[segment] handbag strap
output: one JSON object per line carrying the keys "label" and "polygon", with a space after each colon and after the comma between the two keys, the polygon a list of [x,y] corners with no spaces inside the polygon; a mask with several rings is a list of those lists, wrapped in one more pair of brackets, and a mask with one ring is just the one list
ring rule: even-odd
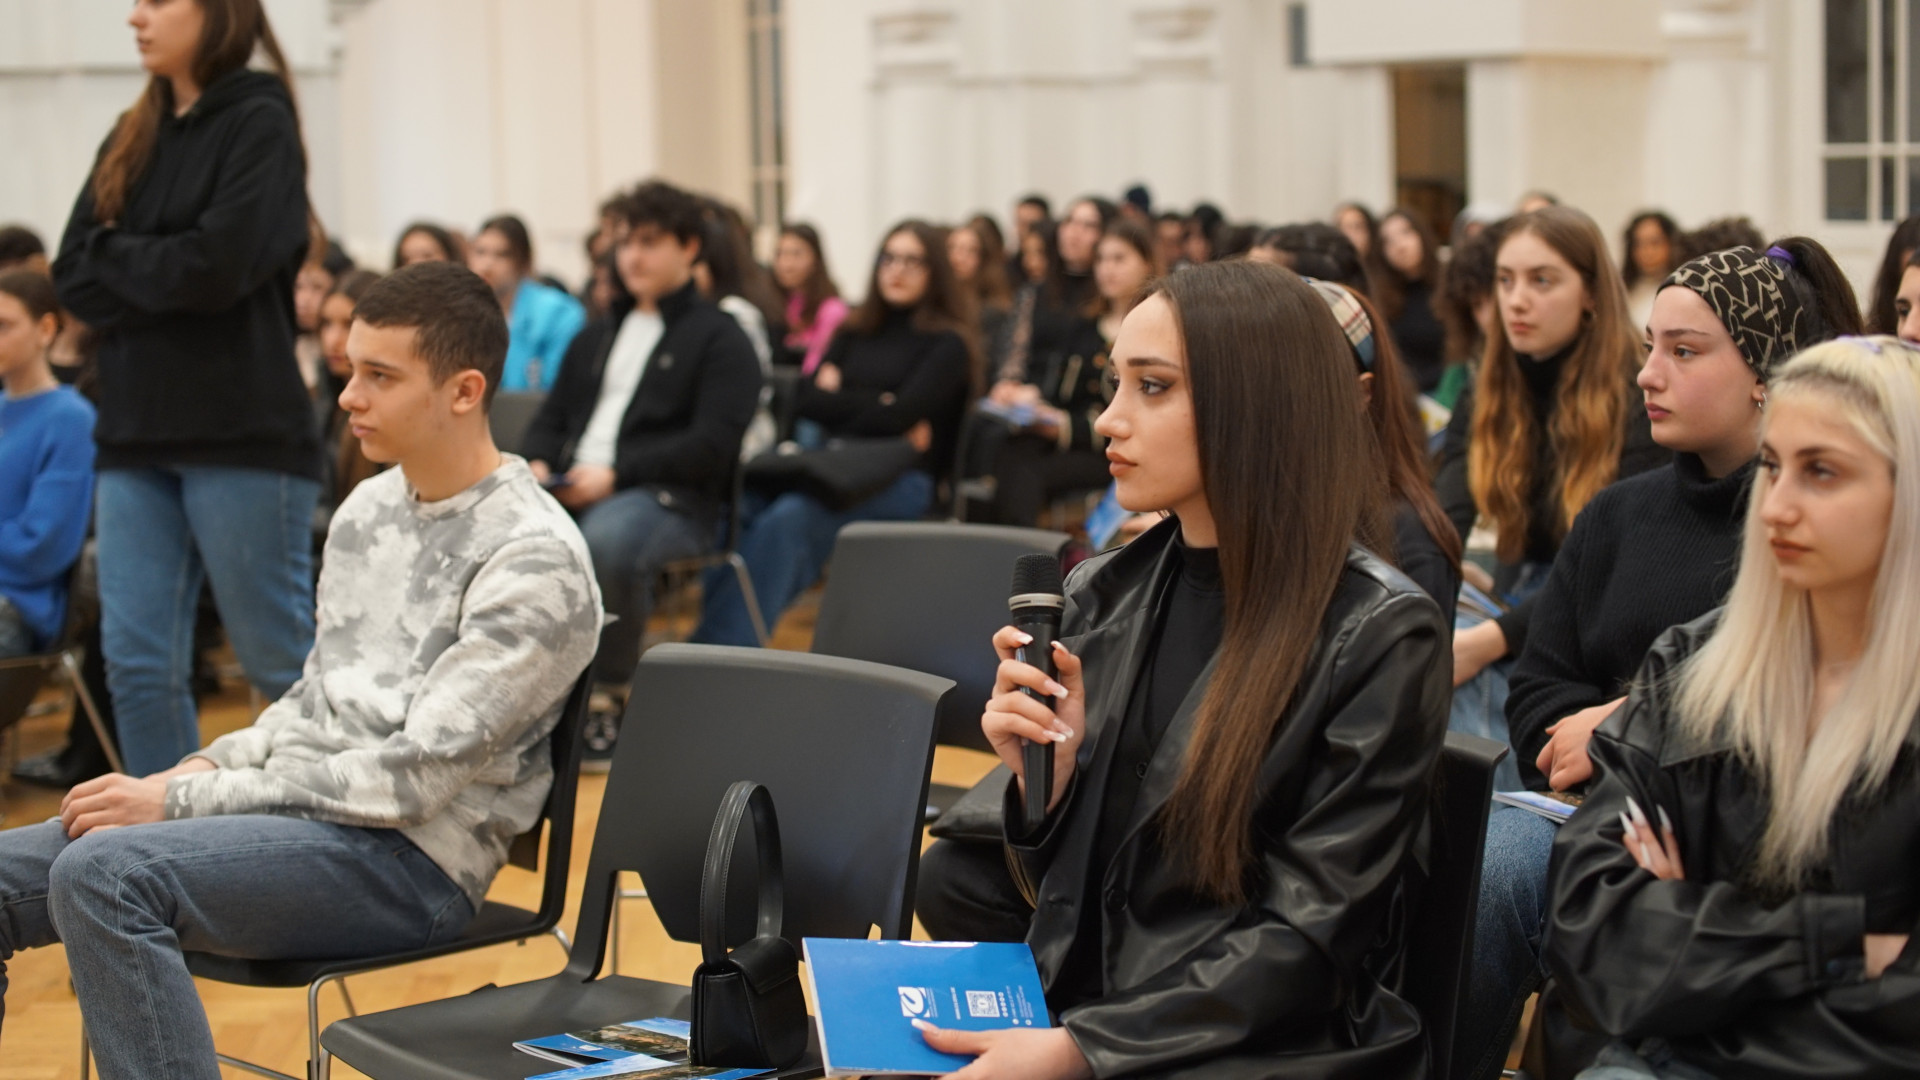
{"label": "handbag strap", "polygon": [[779,830],[771,795],[765,787],[753,781],[742,780],[732,783],[719,806],[707,846],[701,882],[699,926],[703,960],[708,963],[723,961],[727,957],[726,924],[730,872],[740,825],[747,813],[752,815],[758,866],[757,936],[780,936],[783,913],[783,876]]}

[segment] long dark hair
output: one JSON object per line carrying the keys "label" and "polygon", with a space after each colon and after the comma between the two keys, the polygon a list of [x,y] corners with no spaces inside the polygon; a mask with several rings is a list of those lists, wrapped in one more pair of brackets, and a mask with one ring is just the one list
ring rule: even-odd
{"label": "long dark hair", "polygon": [[1897,333],[1898,319],[1895,310],[1896,294],[1911,253],[1920,246],[1920,213],[1904,218],[1895,228],[1889,240],[1871,289],[1865,324],[1868,333],[1892,335]]}
{"label": "long dark hair", "polygon": [[407,238],[417,233],[429,236],[442,251],[447,262],[465,263],[465,254],[462,246],[450,231],[439,225],[424,221],[416,221],[406,226],[397,237],[390,266],[394,270],[401,269],[404,244]]}
{"label": "long dark hair", "polygon": [[[203,31],[193,60],[191,77],[203,90],[219,78],[247,66],[257,48],[264,53],[272,71],[286,86],[298,133],[299,113],[289,67],[260,0],[192,0],[204,13]],[[139,99],[118,121],[90,181],[96,220],[109,221],[120,218],[132,187],[141,178],[152,157],[162,120],[174,110],[173,91],[171,80],[157,75],[150,77]],[[320,244],[325,242],[316,220],[312,227]],[[307,161],[303,136],[301,148],[303,169]]]}
{"label": "long dark hair", "polygon": [[[1369,293],[1378,309],[1390,320],[1399,317],[1403,311],[1408,287],[1415,284],[1437,285],[1440,273],[1437,237],[1422,216],[1404,208],[1397,207],[1387,213],[1374,231],[1374,239],[1365,258],[1368,269]],[[1405,221],[1418,237],[1423,249],[1420,269],[1413,275],[1404,275],[1386,260],[1384,233],[1386,223],[1397,218]]]}
{"label": "long dark hair", "polygon": [[[1064,294],[1065,267],[1058,250],[1058,223],[1050,218],[1034,223],[1028,231],[1028,236],[1041,244],[1046,269],[1041,281],[1028,283],[1036,285],[1039,304],[1046,307],[1058,307]],[[1024,271],[1025,256],[1024,239],[1018,254]]]}
{"label": "long dark hair", "polygon": [[[1454,568],[1458,569],[1462,556],[1462,540],[1435,493],[1424,431],[1414,401],[1414,388],[1376,306],[1361,292],[1349,288],[1372,324],[1374,348],[1373,383],[1367,409],[1372,435],[1390,495],[1410,505],[1427,533]],[[1383,554],[1396,560],[1398,553],[1391,550],[1392,530],[1382,530]]]}
{"label": "long dark hair", "polygon": [[[1097,267],[1099,246],[1111,239],[1125,243],[1141,256],[1149,268],[1148,279],[1149,284],[1166,272],[1160,262],[1156,239],[1145,225],[1127,218],[1117,218],[1103,230],[1095,246],[1095,263]],[[1125,309],[1118,305],[1134,303],[1134,297],[1128,297],[1117,303],[1109,301],[1095,289],[1083,313],[1085,317],[1096,320],[1111,313],[1124,314]]]}
{"label": "long dark hair", "polygon": [[960,337],[967,349],[976,390],[982,377],[982,356],[970,305],[963,293],[946,255],[943,232],[924,220],[908,219],[895,224],[883,237],[872,264],[866,295],[861,304],[850,312],[843,324],[844,329],[857,334],[868,335],[877,333],[886,321],[890,307],[881,294],[879,283],[881,260],[887,240],[903,232],[912,235],[922,246],[928,272],[926,292],[912,310],[911,323],[915,329],[925,332],[951,331]]}
{"label": "long dark hair", "polygon": [[534,250],[529,230],[522,219],[512,214],[501,214],[490,218],[483,222],[475,234],[476,239],[489,231],[498,233],[507,243],[510,256],[520,269],[523,276],[531,276],[533,272]]}
{"label": "long dark hair", "polygon": [[826,267],[822,244],[817,231],[812,225],[804,223],[789,223],[781,229],[781,237],[791,237],[808,246],[813,258],[813,266],[807,277],[796,290],[802,297],[801,326],[793,329],[810,328],[816,319],[820,306],[825,300],[839,296],[839,291]]}
{"label": "long dark hair", "polygon": [[1352,544],[1378,505],[1378,477],[1356,399],[1352,351],[1321,297],[1291,271],[1247,260],[1198,265],[1162,278],[1149,295],[1163,295],[1170,302],[1185,345],[1201,476],[1218,535],[1226,618],[1215,673],[1195,715],[1193,735],[1162,823],[1197,890],[1227,905],[1243,901],[1252,849],[1257,774],[1276,727],[1291,705]]}
{"label": "long dark hair", "polygon": [[979,266],[969,287],[977,307],[983,310],[1004,311],[1011,305],[1012,289],[1007,274],[1005,244],[998,225],[989,217],[983,214],[977,214],[957,228],[968,230],[976,237],[980,247]]}
{"label": "long dark hair", "polygon": [[1838,336],[1857,336],[1865,333],[1856,297],[1850,282],[1826,248],[1815,240],[1799,235],[1773,240],[1767,248],[1787,251],[1793,258],[1785,266],[1786,286],[1796,292],[1801,302],[1817,316],[1811,340],[1802,340],[1801,349]]}
{"label": "long dark hair", "polygon": [[1634,256],[1635,233],[1643,222],[1652,221],[1658,225],[1669,243],[1669,272],[1680,263],[1673,257],[1677,251],[1676,243],[1680,234],[1677,224],[1668,214],[1658,211],[1644,211],[1635,215],[1628,223],[1623,233],[1621,270],[1624,286],[1630,290],[1641,281],[1641,273]]}

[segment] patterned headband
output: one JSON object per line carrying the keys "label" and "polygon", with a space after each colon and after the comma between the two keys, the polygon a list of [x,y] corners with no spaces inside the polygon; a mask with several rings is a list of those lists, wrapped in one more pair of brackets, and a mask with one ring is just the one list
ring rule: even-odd
{"label": "patterned headband", "polygon": [[1775,368],[1806,345],[1812,345],[1818,321],[1787,280],[1787,267],[1794,261],[1786,251],[1772,247],[1764,254],[1744,246],[1709,253],[1692,259],[1672,272],[1661,287],[1679,285],[1698,294],[1722,321],[1746,362],[1761,381],[1766,382]]}
{"label": "patterned headband", "polygon": [[1339,324],[1363,370],[1370,373],[1374,368],[1376,352],[1372,322],[1352,293],[1340,286],[1320,279],[1305,277],[1304,279],[1325,301]]}

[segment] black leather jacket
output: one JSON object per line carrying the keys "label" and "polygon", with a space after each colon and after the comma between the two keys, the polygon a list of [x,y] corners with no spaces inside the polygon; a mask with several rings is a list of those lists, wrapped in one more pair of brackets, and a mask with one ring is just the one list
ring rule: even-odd
{"label": "black leather jacket", "polygon": [[[1178,859],[1165,855],[1153,821],[1173,789],[1212,664],[1189,693],[1149,764],[1133,819],[1111,865],[1089,867],[1107,764],[1152,634],[1153,598],[1167,575],[1179,523],[1169,520],[1125,547],[1087,561],[1069,579],[1062,639],[1083,660],[1090,731],[1068,792],[1040,831],[1008,846],[1014,876],[1037,907],[1028,939],[1051,997],[1086,904],[1101,905],[1103,996],[1065,1009],[1060,1017],[1097,1075],[1418,1079],[1428,1072],[1427,1043],[1415,1008],[1396,993],[1410,889],[1422,878],[1429,783],[1443,738],[1450,694],[1449,640],[1437,607],[1418,587],[1377,557],[1352,550],[1290,711],[1279,725],[1258,777],[1254,861],[1245,904],[1229,910],[1188,889]],[[1008,783],[1007,822],[1021,821],[1014,783]]]}
{"label": "black leather jacket", "polygon": [[[1629,1042],[1662,1036],[1685,1061],[1719,1078],[1867,1078],[1920,1076],[1920,944],[1910,946],[1880,979],[1863,978],[1864,933],[1913,933],[1920,904],[1920,737],[1911,730],[1888,785],[1871,799],[1848,798],[1836,815],[1828,861],[1802,891],[1774,896],[1746,884],[1770,810],[1765,791],[1731,745],[1691,746],[1672,731],[1670,672],[1704,643],[1721,614],[1717,611],[1662,634],[1651,649],[1625,705],[1597,730],[1588,748],[1595,772],[1583,805],[1559,831],[1552,858],[1548,959],[1561,984],[1592,1025]],[[1640,869],[1622,847],[1619,817],[1631,795],[1650,817],[1663,807],[1673,820],[1686,879],[1662,882]]]}

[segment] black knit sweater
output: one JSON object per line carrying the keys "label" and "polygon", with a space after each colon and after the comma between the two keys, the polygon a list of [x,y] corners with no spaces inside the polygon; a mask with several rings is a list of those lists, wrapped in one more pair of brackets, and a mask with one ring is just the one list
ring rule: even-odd
{"label": "black knit sweater", "polygon": [[922,459],[922,467],[937,478],[945,475],[950,468],[969,389],[969,356],[965,342],[953,330],[927,331],[915,328],[911,311],[894,310],[875,333],[863,334],[842,326],[823,357],[822,366],[834,365],[843,376],[838,391],[821,390],[812,380],[801,384],[797,397],[797,415],[818,422],[835,436],[902,436],[923,419],[933,428],[933,443]]}
{"label": "black knit sweater", "polygon": [[1672,465],[1617,482],[1597,495],[1577,518],[1555,561],[1549,579],[1536,595],[1530,632],[1511,677],[1507,719],[1522,778],[1531,788],[1546,790],[1546,780],[1533,765],[1549,738],[1544,729],[1574,712],[1621,697],[1655,639],[1670,626],[1689,622],[1722,604],[1737,566],[1746,494],[1752,482],[1752,463],[1721,479],[1709,479],[1698,456],[1678,453]]}

